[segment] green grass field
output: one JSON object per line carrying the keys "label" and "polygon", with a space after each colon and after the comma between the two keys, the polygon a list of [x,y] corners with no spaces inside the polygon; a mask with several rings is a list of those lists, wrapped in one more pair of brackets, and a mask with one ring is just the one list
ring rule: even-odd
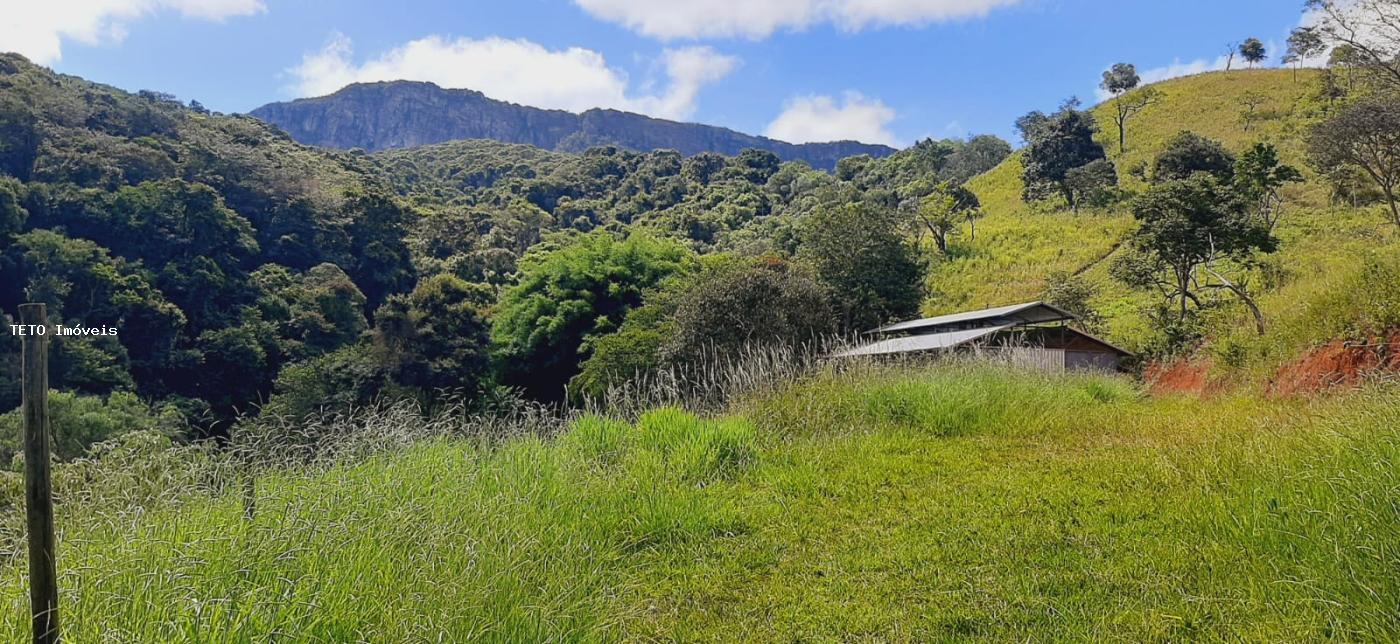
{"label": "green grass field", "polygon": [[[1400,632],[1400,514],[1397,509],[1400,390],[1386,386],[1322,401],[1262,402],[1252,398],[1145,399],[1127,381],[1104,377],[1051,378],[990,368],[946,367],[823,375],[746,401],[726,416],[706,421],[676,410],[654,410],[633,424],[594,418],[580,419],[555,439],[519,438],[494,446],[442,440],[316,473],[289,471],[260,483],[257,519],[245,524],[237,494],[123,515],[82,515],[82,507],[59,507],[63,616],[70,641],[284,641],[809,640],[929,641],[934,640],[1385,640]],[[21,565],[10,564],[0,591],[0,639],[24,639],[27,599]]]}

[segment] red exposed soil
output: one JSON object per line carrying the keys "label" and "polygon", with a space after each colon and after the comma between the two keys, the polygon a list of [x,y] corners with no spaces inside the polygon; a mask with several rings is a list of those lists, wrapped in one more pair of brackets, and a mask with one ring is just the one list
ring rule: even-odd
{"label": "red exposed soil", "polygon": [[1208,377],[1212,366],[1210,359],[1195,360],[1185,358],[1171,363],[1154,363],[1145,370],[1144,377],[1152,394],[1157,396],[1185,393],[1198,395],[1208,393],[1212,388]]}
{"label": "red exposed soil", "polygon": [[1400,373],[1400,328],[1365,341],[1351,341],[1335,340],[1315,349],[1280,369],[1270,383],[1269,393],[1276,396],[1290,396],[1317,393],[1340,387],[1354,387],[1371,377],[1387,373]]}

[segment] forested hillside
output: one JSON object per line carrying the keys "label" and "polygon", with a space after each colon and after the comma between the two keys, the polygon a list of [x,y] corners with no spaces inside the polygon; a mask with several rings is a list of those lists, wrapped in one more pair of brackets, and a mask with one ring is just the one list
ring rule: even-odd
{"label": "forested hillside", "polygon": [[[54,322],[119,329],[119,335],[64,339],[55,345],[53,387],[80,395],[134,394],[204,434],[223,435],[234,418],[270,406],[293,415],[402,395],[432,400],[447,389],[473,397],[497,384],[525,385],[532,395],[557,398],[584,358],[662,280],[699,271],[696,255],[732,250],[734,258],[771,255],[779,271],[799,248],[803,218],[840,202],[883,211],[898,203],[900,187],[919,177],[960,181],[991,167],[1011,152],[995,138],[923,143],[886,159],[851,157],[833,175],[754,149],[730,158],[708,152],[686,158],[674,151],[633,152],[609,146],[572,155],[489,141],[461,141],[370,156],[299,145],[278,130],[251,118],[216,114],[156,92],[129,93],[42,69],[13,54],[0,59],[0,121],[5,131],[0,200],[7,214],[0,244],[0,305],[11,312],[20,301],[48,302]],[[635,286],[607,308],[592,295],[581,295],[591,308],[569,310],[552,339],[522,327],[516,339],[503,330],[513,305],[530,307],[520,263],[533,249],[543,272],[555,261],[548,251],[591,238],[596,252],[577,261],[620,265],[568,290],[616,290],[615,283],[634,271]],[[17,406],[17,339],[6,334],[0,407]],[[858,323],[916,312],[918,275],[906,271],[903,303]],[[875,242],[915,264],[916,258],[890,230]],[[560,353],[566,361],[552,369],[531,362],[537,352]],[[825,307],[834,295],[822,285],[815,295]],[[639,264],[628,258],[636,249],[650,249]],[[808,280],[802,267],[790,279]],[[542,312],[529,309],[529,326]]]}
{"label": "forested hillside", "polygon": [[352,84],[328,96],[263,105],[250,114],[281,127],[302,143],[345,149],[360,148],[371,151],[410,147],[461,139],[484,139],[529,145],[565,152],[581,152],[595,146],[614,146],[643,152],[661,149],[675,150],[686,156],[707,152],[734,156],[747,148],[775,153],[782,161],[801,161],[820,169],[831,170],[840,159],[865,153],[880,158],[896,151],[888,146],[850,141],[821,142],[794,144],[708,125],[670,121],[612,109],[591,109],[579,114],[558,110],[547,110],[494,100],[477,91],[444,89],[430,83],[399,81]]}
{"label": "forested hillside", "polygon": [[[1079,124],[1112,172],[1110,184],[1070,207],[1066,197],[1026,195],[1024,155],[994,137],[923,142],[885,158],[847,157],[829,174],[754,148],[733,156],[597,147],[575,154],[486,140],[466,140],[370,154],[306,147],[252,118],[214,114],[154,92],[129,93],[50,72],[9,55],[3,60],[6,219],[4,307],[29,299],[50,302],[57,320],[120,328],[120,335],[68,339],[58,344],[54,385],[80,395],[134,394],[207,433],[224,434],[233,418],[268,408],[293,416],[403,395],[430,402],[449,390],[476,398],[502,384],[537,399],[596,396],[654,370],[696,364],[704,352],[756,340],[786,341],[863,330],[892,319],[1050,297],[1085,314],[1090,328],[1119,343],[1161,358],[1190,351],[1209,336],[1232,369],[1268,370],[1337,335],[1364,333],[1346,319],[1360,314],[1327,299],[1396,242],[1362,176],[1319,176],[1304,154],[1304,134],[1342,104],[1343,88],[1331,71],[1260,70],[1200,75],[1134,90],[1084,113],[1072,105],[1035,118]],[[1176,148],[1183,122],[1233,160],[1254,145],[1273,145],[1277,164],[1302,171],[1299,181],[1282,183],[1270,250],[1230,266],[1263,316],[1267,334],[1252,334],[1245,302],[1223,288],[1192,294],[1201,313],[1168,325],[1152,289],[1135,287],[1111,270],[1129,252],[1136,196],[1153,189],[1159,156]],[[16,341],[8,340],[0,405],[16,406]],[[1151,98],[1132,116],[1119,149],[1116,102],[1144,94]],[[751,322],[708,319],[704,310],[740,306]]]}

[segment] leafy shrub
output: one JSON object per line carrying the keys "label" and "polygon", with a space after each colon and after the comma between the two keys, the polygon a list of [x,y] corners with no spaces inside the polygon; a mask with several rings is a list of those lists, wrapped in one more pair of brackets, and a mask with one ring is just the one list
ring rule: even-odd
{"label": "leafy shrub", "polygon": [[522,261],[519,283],[502,295],[493,321],[492,340],[498,364],[506,384],[522,386],[535,395],[552,399],[560,397],[566,384],[579,370],[580,363],[591,352],[593,341],[619,328],[628,311],[642,304],[643,294],[670,276],[695,270],[694,255],[678,243],[637,234],[620,240],[605,230],[577,237],[558,249],[539,251]]}
{"label": "leafy shrub", "polygon": [[[151,430],[161,434],[174,435],[182,426],[178,414],[154,411],[132,393],[118,392],[106,397],[84,395],[67,392],[56,391],[49,394],[50,421],[54,438],[51,448],[54,456],[61,460],[70,460],[83,456],[92,445],[138,430]],[[23,423],[22,410],[16,409],[0,416],[0,458],[7,462],[23,451]]]}

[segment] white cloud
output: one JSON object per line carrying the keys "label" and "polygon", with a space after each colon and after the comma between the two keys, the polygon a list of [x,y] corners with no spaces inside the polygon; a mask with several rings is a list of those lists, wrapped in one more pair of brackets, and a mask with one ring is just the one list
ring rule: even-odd
{"label": "white cloud", "polygon": [[866,97],[857,92],[847,91],[840,104],[830,96],[820,95],[801,96],[788,101],[782,113],[768,125],[766,136],[794,143],[823,142],[842,140],[854,140],[869,143],[879,143],[893,146],[897,145],[896,137],[887,127],[897,114],[880,100]]}
{"label": "white cloud", "polygon": [[627,74],[609,66],[601,53],[577,47],[553,51],[528,40],[493,37],[479,39],[432,36],[414,40],[358,64],[353,61],[350,39],[336,34],[321,51],[306,54],[300,64],[288,70],[294,80],[292,90],[302,97],[329,94],[351,83],[396,80],[429,81],[444,87],[474,89],[494,98],[538,107],[579,111],[597,107],[636,111],[664,118],[683,119],[693,116],[700,88],[725,77],[738,66],[739,60],[704,46],[665,50],[659,62],[669,80],[663,92],[630,96]]}
{"label": "white cloud", "polygon": [[0,51],[15,51],[41,64],[51,64],[61,59],[63,41],[70,40],[89,45],[123,41],[128,23],[164,11],[174,11],[186,18],[216,21],[230,17],[256,14],[266,10],[263,0],[7,0],[0,19]]}
{"label": "white cloud", "polygon": [[685,2],[662,2],[655,0],[574,0],[575,4],[594,17],[622,25],[638,33],[661,39],[728,37],[764,38],[781,29],[800,30],[819,23],[829,23],[849,32],[872,27],[902,25],[915,25],[982,16],[997,8],[1018,4],[1022,0],[689,0]]}

